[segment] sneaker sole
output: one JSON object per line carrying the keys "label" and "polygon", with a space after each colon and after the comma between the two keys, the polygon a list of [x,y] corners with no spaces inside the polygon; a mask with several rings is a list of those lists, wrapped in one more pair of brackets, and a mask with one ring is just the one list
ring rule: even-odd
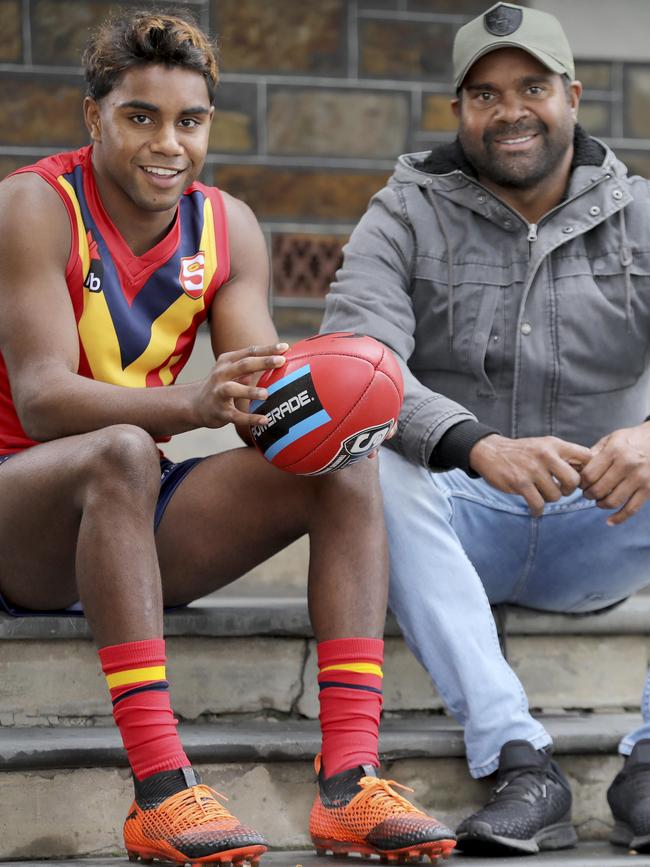
{"label": "sneaker sole", "polygon": [[447,839],[391,850],[382,850],[363,843],[345,842],[329,839],[312,837],[312,842],[318,856],[325,856],[330,852],[334,855],[340,855],[359,854],[368,858],[374,855],[378,855],[383,863],[416,863],[421,861],[423,857],[428,857],[431,862],[449,858],[456,845],[455,840]]}
{"label": "sneaker sole", "polygon": [[144,864],[150,864],[155,860],[161,862],[195,866],[208,863],[232,864],[241,867],[247,863],[254,865],[259,864],[260,858],[267,850],[266,846],[257,845],[234,849],[217,853],[199,858],[189,858],[181,856],[177,859],[165,854],[160,854],[154,850],[140,847],[127,849],[128,859],[132,862],[140,861]]}
{"label": "sneaker sole", "polygon": [[626,823],[620,821],[616,821],[611,835],[609,839],[611,844],[627,848],[643,854],[650,854],[650,835],[635,836],[633,829]]}
{"label": "sneaker sole", "polygon": [[536,854],[541,851],[571,848],[577,845],[578,839],[574,827],[569,823],[560,823],[548,826],[540,830],[534,837],[527,839],[510,838],[493,834],[489,825],[485,823],[476,823],[484,826],[484,830],[479,828],[475,833],[462,833],[458,835],[458,848],[463,854],[492,856],[518,854]]}

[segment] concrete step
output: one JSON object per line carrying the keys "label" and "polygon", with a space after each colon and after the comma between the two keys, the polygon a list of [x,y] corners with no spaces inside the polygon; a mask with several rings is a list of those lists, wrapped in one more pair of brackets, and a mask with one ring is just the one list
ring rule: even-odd
{"label": "concrete step", "polygon": [[[647,867],[650,863],[650,856],[637,855],[631,858],[629,854],[616,849],[606,844],[589,843],[581,845],[575,849],[561,852],[548,852],[538,855],[534,860],[535,867],[597,867]],[[350,867],[354,864],[378,864],[377,859],[366,861],[351,857],[347,858],[319,857],[311,850],[298,850],[296,851],[271,851],[264,855],[261,864],[265,867],[345,867]],[[7,862],[3,867],[115,867],[127,863],[124,858],[92,858],[60,861],[38,861],[34,860]],[[442,863],[447,867],[462,865],[474,867],[515,867],[519,864],[531,866],[530,857],[512,858],[492,858],[470,857],[458,853],[453,855],[451,860]]]}
{"label": "concrete step", "polygon": [[[132,795],[130,773],[114,727],[75,729],[0,729],[0,857],[5,859],[50,858],[111,854],[120,850],[121,825]],[[209,785],[228,796],[231,811],[263,832],[274,847],[288,849],[308,847],[307,819],[314,792],[313,757],[320,745],[316,721],[260,721],[181,726],[181,735],[186,751]],[[383,721],[380,747],[385,775],[413,788],[418,803],[452,827],[486,800],[491,782],[470,780],[467,772],[460,729],[442,716],[426,719],[387,719]],[[581,839],[607,839],[611,822],[604,792],[622,763],[614,753],[620,736],[639,723],[639,716],[595,714],[588,716],[569,715],[543,718],[556,743],[556,754],[574,789],[574,819]]]}
{"label": "concrete step", "polygon": [[[315,647],[304,597],[266,598],[239,598],[216,595],[179,611],[168,613],[165,619],[173,707],[181,720],[208,720],[225,715],[266,713],[314,719],[318,716]],[[650,657],[650,596],[639,595],[606,614],[589,616],[551,615],[512,609],[508,617],[508,657],[528,691],[531,707],[546,712],[557,710],[631,710],[637,708]],[[0,614],[0,726],[82,725],[109,722],[111,709],[95,651],[83,616],[11,618]],[[386,628],[385,713],[442,712],[443,706],[428,677],[406,647],[392,618]]]}

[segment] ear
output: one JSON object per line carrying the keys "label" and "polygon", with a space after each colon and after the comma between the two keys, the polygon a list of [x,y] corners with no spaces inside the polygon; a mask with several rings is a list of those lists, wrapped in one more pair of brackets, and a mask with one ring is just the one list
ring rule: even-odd
{"label": "ear", "polygon": [[97,142],[101,141],[101,114],[98,102],[91,97],[86,96],[83,105],[84,120],[92,141]]}
{"label": "ear", "polygon": [[461,109],[460,104],[460,97],[453,97],[450,103],[452,111],[456,118],[459,118]]}
{"label": "ear", "polygon": [[577,120],[578,108],[583,89],[582,85],[580,81],[573,81],[569,86],[567,94],[569,103],[573,115]]}

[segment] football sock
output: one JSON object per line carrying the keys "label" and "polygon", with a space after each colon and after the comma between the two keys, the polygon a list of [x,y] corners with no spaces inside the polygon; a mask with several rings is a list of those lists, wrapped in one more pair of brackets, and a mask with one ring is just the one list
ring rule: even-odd
{"label": "football sock", "polygon": [[322,740],[322,761],[325,778],[362,764],[379,766],[378,751],[378,738],[382,699],[382,668],[384,643],[382,639],[346,638],[320,642],[317,646],[319,671],[318,675]]}
{"label": "football sock", "polygon": [[169,688],[165,672],[165,639],[150,639],[105,647],[99,650],[100,659],[112,700],[114,719],[119,729],[128,759],[136,779],[140,780],[162,771],[177,769],[190,765],[177,733],[177,722],[170,707]]}

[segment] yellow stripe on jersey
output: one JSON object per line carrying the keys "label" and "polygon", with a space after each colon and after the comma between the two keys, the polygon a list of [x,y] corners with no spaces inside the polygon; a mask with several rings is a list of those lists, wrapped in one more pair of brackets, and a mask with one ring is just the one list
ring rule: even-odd
{"label": "yellow stripe on jersey", "polygon": [[204,220],[200,246],[205,255],[204,287],[206,291],[211,283],[218,266],[218,261],[215,237],[213,209],[211,201],[206,197],[204,203]]}
{"label": "yellow stripe on jersey", "polygon": [[327,666],[319,670],[319,674],[329,671],[335,670],[346,671],[363,674],[373,674],[383,679],[383,673],[381,668],[379,665],[371,663],[343,663]]}
{"label": "yellow stripe on jersey", "polygon": [[173,378],[172,374],[171,369],[177,362],[181,360],[182,355],[176,355],[171,358],[169,362],[165,367],[161,369],[159,374],[161,381],[163,385],[169,385],[173,382]]}
{"label": "yellow stripe on jersey", "polygon": [[103,292],[92,292],[84,285],[83,296],[84,300],[83,311],[78,323],[78,332],[94,379],[116,384],[136,386],[145,384],[144,382],[126,381],[122,367],[120,346],[108,305]]}
{"label": "yellow stripe on jersey", "polygon": [[83,222],[79,205],[75,190],[62,174],[61,176],[57,177],[57,181],[67,194],[74,208],[77,223],[79,254],[82,262],[83,276],[84,282],[90,269],[90,255],[86,229]]}
{"label": "yellow stripe on jersey", "polygon": [[132,684],[166,679],[166,670],[165,666],[151,666],[140,668],[126,670],[107,675],[106,679],[109,689]]}

